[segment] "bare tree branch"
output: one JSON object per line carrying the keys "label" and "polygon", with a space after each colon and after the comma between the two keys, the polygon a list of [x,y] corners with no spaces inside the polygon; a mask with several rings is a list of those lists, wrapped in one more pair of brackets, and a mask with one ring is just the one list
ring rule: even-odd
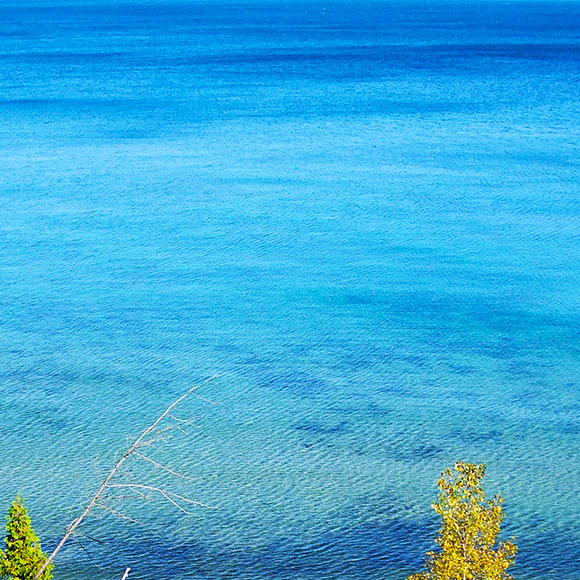
{"label": "bare tree branch", "polygon": [[192,394],[192,396],[198,399],[210,404],[214,406],[218,406],[220,404],[219,402],[215,402],[205,398],[197,394]]}
{"label": "bare tree branch", "polygon": [[199,481],[199,479],[189,477],[185,475],[175,471],[164,465],[154,460],[149,457],[138,452],[135,452],[135,455],[149,462],[163,470],[177,477],[190,481]]}
{"label": "bare tree branch", "polygon": [[159,493],[167,499],[182,511],[189,514],[188,512],[172,500],[170,496],[172,496],[187,503],[204,507],[211,509],[215,509],[211,506],[198,501],[187,498],[175,493],[167,491],[161,488],[141,484],[119,483],[112,483],[107,485],[107,487],[114,488],[127,488],[142,489],[157,492]]}
{"label": "bare tree branch", "polygon": [[189,424],[197,420],[197,418],[196,417],[189,419],[182,419],[174,415],[170,415],[170,418],[178,422],[182,423]]}
{"label": "bare tree branch", "polygon": [[124,519],[131,522],[140,525],[144,524],[138,520],[134,519],[119,511],[112,508],[106,504],[99,500],[95,505],[103,509],[116,517],[120,519]]}
{"label": "bare tree branch", "polygon": [[98,456],[94,458],[93,463],[93,467],[96,475],[99,480],[101,479],[101,474],[99,468],[99,463],[100,457]]}
{"label": "bare tree branch", "polygon": [[[125,461],[140,448],[148,435],[155,431],[157,427],[171,412],[175,407],[195,391],[208,383],[218,376],[213,374],[213,376],[198,384],[193,387],[176,400],[149,426],[145,429],[122,456],[117,460],[109,473],[102,482],[96,492],[79,517],[73,520],[66,529],[64,536],[36,574],[32,580],[38,580],[46,568],[53,560],[76,529],[94,507],[102,493],[109,487],[119,487],[123,485],[126,487],[141,488],[145,489],[148,486],[140,486],[136,484],[109,484]],[[183,512],[189,513],[183,508],[168,496],[167,492],[156,488],[151,488],[160,493]],[[181,500],[190,503],[203,506],[204,504],[173,494]]]}

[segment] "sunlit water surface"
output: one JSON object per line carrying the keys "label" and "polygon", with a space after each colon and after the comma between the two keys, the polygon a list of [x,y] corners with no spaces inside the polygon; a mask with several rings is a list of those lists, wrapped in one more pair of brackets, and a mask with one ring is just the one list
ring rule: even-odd
{"label": "sunlit water surface", "polygon": [[516,534],[521,550],[515,574],[521,580],[580,578],[579,342],[580,316],[580,92],[580,3],[307,2],[250,4],[184,3],[19,6],[5,1],[0,9],[0,509],[3,513],[18,491],[25,496],[45,549],[53,546],[124,444],[188,387],[215,373],[220,376],[199,393],[217,405],[194,398],[175,411],[178,418],[196,420],[147,453],[195,481],[172,478],[141,459],[120,481],[160,486],[212,506],[189,506],[189,517],[161,498],[148,501],[110,493],[105,504],[139,521],[135,524],[98,510],[58,560],[56,579],[118,579],[127,565],[136,579],[396,579],[420,568],[437,526],[430,508],[438,472],[458,459],[488,463],[487,490],[506,497],[505,535]]}

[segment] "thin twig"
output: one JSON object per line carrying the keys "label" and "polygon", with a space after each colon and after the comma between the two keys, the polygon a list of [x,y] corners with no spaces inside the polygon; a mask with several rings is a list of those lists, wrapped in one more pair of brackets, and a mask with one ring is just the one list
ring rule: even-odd
{"label": "thin twig", "polygon": [[201,396],[197,394],[193,394],[192,396],[196,398],[214,406],[218,406],[221,404],[218,402],[212,401]]}
{"label": "thin twig", "polygon": [[70,537],[73,532],[89,513],[96,503],[100,496],[107,487],[112,487],[109,483],[126,460],[141,446],[146,437],[152,433],[163,420],[176,406],[198,389],[215,379],[218,375],[214,375],[193,387],[176,400],[148,427],[144,430],[125,453],[117,460],[112,469],[102,482],[96,492],[79,517],[74,520],[66,529],[64,536],[36,574],[32,580],[38,580],[48,566]]}
{"label": "thin twig", "polygon": [[197,481],[200,479],[195,479],[175,471],[164,465],[154,460],[149,457],[138,452],[135,452],[135,455],[145,460],[175,476],[189,481]]}
{"label": "thin twig", "polygon": [[[169,496],[172,496],[180,500],[190,504],[205,507],[209,509],[214,509],[212,506],[180,495],[173,492],[169,492],[161,488],[141,484],[121,483],[111,483],[106,487],[113,488],[129,488],[142,489],[157,492],[159,493],[174,503]],[[184,509],[180,507],[181,511],[185,511]],[[175,504],[178,508],[177,504]]]}
{"label": "thin twig", "polygon": [[141,521],[134,519],[119,511],[115,510],[103,502],[99,501],[96,505],[101,508],[110,513],[114,516],[120,519],[124,519],[133,523],[140,525],[145,525]]}
{"label": "thin twig", "polygon": [[196,417],[189,419],[182,419],[174,415],[170,415],[170,418],[178,422],[182,423],[189,424],[199,419]]}

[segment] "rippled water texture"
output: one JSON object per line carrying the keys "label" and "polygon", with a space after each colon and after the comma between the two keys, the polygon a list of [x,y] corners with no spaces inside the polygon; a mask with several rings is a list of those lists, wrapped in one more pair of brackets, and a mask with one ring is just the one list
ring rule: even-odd
{"label": "rippled water texture", "polygon": [[429,507],[439,472],[458,459],[488,463],[487,490],[506,497],[505,533],[517,535],[521,549],[516,575],[520,580],[580,579],[579,340],[580,317],[579,162],[580,3],[305,2],[248,4],[202,3],[23,5],[3,1],[0,10],[0,512],[19,491],[25,496],[45,548],[52,547],[120,448],[187,387],[214,373],[221,375],[201,393],[219,406],[196,399],[185,403],[176,416],[196,420],[150,453],[155,459],[196,479],[173,481],[142,460],[126,478],[163,486],[213,506],[182,514],[167,503],[109,496],[108,505],[140,521],[134,524],[97,511],[77,540],[58,557],[57,580],[119,578],[127,565],[136,579],[401,579],[420,566],[437,524]]}

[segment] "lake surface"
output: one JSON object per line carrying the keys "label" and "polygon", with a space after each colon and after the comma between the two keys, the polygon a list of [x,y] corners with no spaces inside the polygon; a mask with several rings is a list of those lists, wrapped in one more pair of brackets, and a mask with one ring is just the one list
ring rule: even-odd
{"label": "lake surface", "polygon": [[118,3],[70,2],[23,4],[1,0],[0,19],[0,511],[5,512],[17,491],[24,495],[45,551],[53,547],[119,451],[181,393],[212,374],[220,375],[198,393],[212,403],[192,398],[175,411],[184,429],[148,451],[150,457],[195,479],[176,479],[141,459],[117,481],[159,486],[212,506],[188,506],[190,517],[161,498],[131,498],[128,490],[111,490],[105,505],[139,521],[135,524],[99,510],[57,560],[56,580],[120,578],[127,565],[133,579],[396,579],[419,570],[438,525],[430,506],[440,471],[458,459],[487,463],[486,490],[505,497],[505,535],[517,535],[521,555],[514,573],[520,580],[577,580],[580,576],[580,4],[576,2],[432,2]]}

